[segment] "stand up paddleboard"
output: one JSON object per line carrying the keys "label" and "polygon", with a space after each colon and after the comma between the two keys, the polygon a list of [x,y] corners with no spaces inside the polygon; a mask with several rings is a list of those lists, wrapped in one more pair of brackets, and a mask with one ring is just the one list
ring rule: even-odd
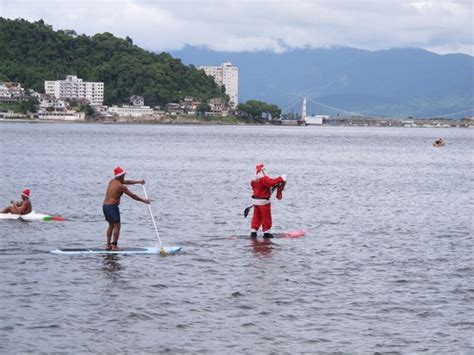
{"label": "stand up paddleboard", "polygon": [[[120,250],[114,251],[103,248],[75,248],[57,249],[49,252],[55,254],[69,255],[92,254],[161,254],[161,247],[146,247],[144,248],[123,248]],[[176,254],[181,250],[181,246],[165,246],[163,251],[167,254]]]}
{"label": "stand up paddleboard", "polygon": [[[296,239],[305,236],[305,232],[302,230],[297,230],[293,231],[290,231],[278,233],[271,233],[273,234],[273,238],[268,238],[269,240],[277,238],[286,239]],[[251,239],[251,238],[248,233],[247,235],[234,235],[227,238],[227,239],[232,240],[247,238],[247,239]]]}
{"label": "stand up paddleboard", "polygon": [[20,219],[30,221],[38,220],[41,221],[64,221],[64,218],[60,216],[56,216],[52,215],[35,213],[36,212],[31,212],[31,213],[23,215],[14,214],[8,213],[0,213],[0,219]]}

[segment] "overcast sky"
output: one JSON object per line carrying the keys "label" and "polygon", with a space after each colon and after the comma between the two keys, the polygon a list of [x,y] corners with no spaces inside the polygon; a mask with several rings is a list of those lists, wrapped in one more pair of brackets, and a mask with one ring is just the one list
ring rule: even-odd
{"label": "overcast sky", "polygon": [[138,46],[155,51],[181,49],[185,44],[204,45],[216,50],[246,51],[269,50],[279,52],[292,48],[331,46],[348,46],[372,50],[400,47],[420,47],[439,53],[463,52],[474,56],[473,0],[467,0],[243,0],[61,0],[0,0],[0,16],[10,18],[23,18],[31,21],[43,19],[57,29],[75,29],[78,33],[93,34],[100,32],[110,32],[121,37],[130,36]]}

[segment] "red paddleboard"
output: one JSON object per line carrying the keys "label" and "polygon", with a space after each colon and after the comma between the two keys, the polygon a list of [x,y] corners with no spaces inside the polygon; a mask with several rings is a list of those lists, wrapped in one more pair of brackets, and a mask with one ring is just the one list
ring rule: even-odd
{"label": "red paddleboard", "polygon": [[[270,240],[276,238],[285,239],[296,239],[305,236],[305,232],[302,230],[296,230],[292,231],[288,231],[280,233],[272,233],[274,237],[274,238],[267,238]],[[225,239],[234,240],[245,238],[251,239],[250,237],[250,233],[247,235],[236,235],[230,236]],[[264,236],[261,233],[258,237],[259,238]]]}

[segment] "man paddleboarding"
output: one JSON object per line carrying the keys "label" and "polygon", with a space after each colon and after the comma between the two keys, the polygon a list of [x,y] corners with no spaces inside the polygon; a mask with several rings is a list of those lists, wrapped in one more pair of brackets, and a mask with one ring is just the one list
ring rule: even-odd
{"label": "man paddleboarding", "polygon": [[30,194],[30,190],[25,188],[22,192],[21,197],[21,201],[17,202],[13,200],[10,203],[12,204],[8,207],[4,208],[1,212],[2,213],[8,213],[15,214],[24,215],[28,214],[32,212],[32,206],[31,202],[29,198]]}
{"label": "man paddleboarding", "polygon": [[119,206],[121,197],[124,193],[135,200],[148,204],[150,203],[149,199],[142,198],[129,191],[125,185],[141,184],[145,184],[145,180],[125,180],[125,176],[126,172],[120,167],[116,167],[114,170],[114,178],[110,180],[107,189],[105,199],[103,205],[103,211],[105,218],[109,225],[107,231],[107,239],[106,250],[121,250],[118,246],[118,241],[120,233],[121,223]]}
{"label": "man paddleboarding", "polygon": [[255,238],[257,237],[257,231],[261,226],[264,233],[264,238],[272,238],[273,236],[270,232],[272,225],[271,207],[270,196],[271,198],[273,188],[278,188],[277,195],[278,200],[282,198],[282,192],[286,179],[286,175],[279,176],[276,178],[271,178],[265,174],[265,168],[263,164],[258,164],[256,167],[256,173],[251,182],[251,186],[253,191],[252,199],[253,205],[253,217],[251,223],[251,232],[250,237]]}

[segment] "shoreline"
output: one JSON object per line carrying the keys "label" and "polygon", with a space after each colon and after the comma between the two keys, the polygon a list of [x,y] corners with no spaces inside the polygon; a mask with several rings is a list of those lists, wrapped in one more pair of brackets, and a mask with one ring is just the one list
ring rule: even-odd
{"label": "shoreline", "polygon": [[[157,125],[208,126],[212,125],[217,126],[262,126],[285,127],[306,127],[302,123],[284,124],[280,121],[272,122],[257,122],[233,120],[208,120],[192,118],[188,118],[180,116],[176,119],[157,119],[153,120],[147,119],[139,119],[128,117],[115,120],[100,120],[96,119],[74,120],[50,120],[23,118],[0,118],[0,123],[19,123],[42,124],[58,123],[63,124],[91,124],[114,125]],[[345,118],[329,120],[320,125],[308,125],[314,127],[362,127],[387,128],[391,127],[396,128],[474,128],[474,119],[467,120],[431,119],[418,120],[414,119],[407,125],[406,120],[392,119],[394,120],[386,119],[382,120],[372,119]]]}

